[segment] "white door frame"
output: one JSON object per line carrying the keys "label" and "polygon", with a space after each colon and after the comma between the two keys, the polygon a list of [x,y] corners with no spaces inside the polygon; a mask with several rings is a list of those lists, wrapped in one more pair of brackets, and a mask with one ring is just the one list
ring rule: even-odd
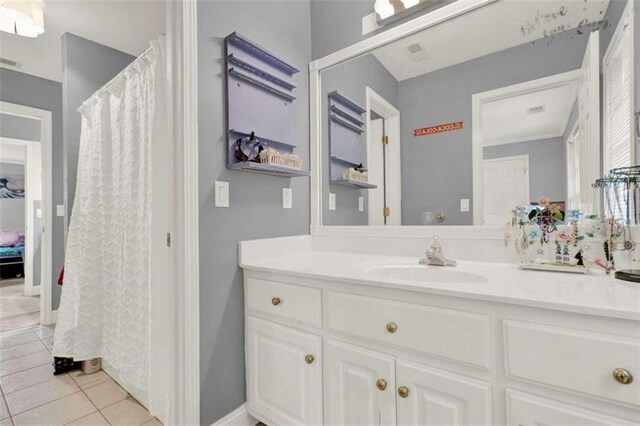
{"label": "white door frame", "polygon": [[[569,84],[574,84],[576,88],[574,95],[577,96],[577,86],[582,77],[582,70],[576,70],[567,72],[504,87],[472,95],[472,157],[473,179],[473,225],[483,225],[483,205],[484,200],[483,193],[483,142],[481,128],[481,108],[483,104],[497,100],[512,97],[515,95],[534,92],[562,86]],[[571,110],[567,114],[566,120],[568,122]],[[575,100],[569,104],[573,106]],[[563,132],[567,123],[563,126]]]}
{"label": "white door frame", "polygon": [[[401,185],[401,152],[400,119],[400,111],[372,89],[366,86],[366,124],[367,146],[367,159],[371,158],[370,150],[375,146],[381,146],[381,141],[372,141],[371,122],[371,110],[384,119],[384,133],[389,137],[389,144],[387,144],[385,166],[386,172],[386,184],[389,189],[387,192],[387,207],[389,207],[391,213],[387,221],[387,225],[391,226],[396,225],[401,225],[401,202],[402,198]],[[381,215],[380,206],[373,206],[371,197],[368,197],[368,206],[369,224],[373,215]],[[372,164],[368,164],[370,170]]]}
{"label": "white door frame", "polygon": [[36,287],[34,283],[33,268],[34,244],[36,232],[42,232],[33,228],[33,221],[36,215],[33,205],[34,201],[38,200],[42,200],[41,184],[42,180],[41,173],[41,146],[39,141],[32,141],[12,138],[0,137],[3,147],[11,146],[23,148],[24,158],[20,161],[15,161],[11,159],[1,158],[1,161],[7,163],[20,164],[24,166],[25,176],[25,196],[24,200],[25,206],[24,229],[25,235],[24,276],[24,296],[31,296],[39,295],[41,290],[40,283]]}
{"label": "white door frame", "polygon": [[52,313],[52,287],[53,283],[52,260],[52,252],[53,240],[52,236],[53,224],[53,199],[52,152],[52,115],[51,111],[0,101],[0,112],[4,114],[40,120],[40,133],[42,172],[42,202],[41,207],[43,214],[42,221],[43,225],[41,237],[41,256],[40,309],[40,324],[53,324],[55,320]]}
{"label": "white door frame", "polygon": [[198,148],[197,33],[197,0],[180,0],[167,3],[167,60],[169,65],[167,75],[168,131],[172,140],[174,159],[174,232],[171,243],[174,247],[175,256],[174,283],[175,287],[174,334],[175,338],[174,401],[173,420],[170,424],[189,425],[200,425],[200,357],[199,334],[199,255]]}

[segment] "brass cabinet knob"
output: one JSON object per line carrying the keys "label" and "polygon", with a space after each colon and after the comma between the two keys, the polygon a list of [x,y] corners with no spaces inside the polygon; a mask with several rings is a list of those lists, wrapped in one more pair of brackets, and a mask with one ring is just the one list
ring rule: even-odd
{"label": "brass cabinet knob", "polygon": [[315,359],[314,355],[310,354],[309,354],[305,356],[305,361],[307,364],[311,364],[313,363]]}
{"label": "brass cabinet knob", "polygon": [[280,304],[281,303],[281,299],[278,297],[273,297],[271,303],[272,301],[272,305],[276,306]]}
{"label": "brass cabinet knob", "polygon": [[390,333],[395,333],[397,330],[397,324],[393,322],[389,322],[386,326],[386,330]]}
{"label": "brass cabinet knob", "polygon": [[409,388],[406,386],[402,386],[398,388],[398,395],[403,398],[407,398],[409,394]]}
{"label": "brass cabinet knob", "polygon": [[385,390],[387,386],[387,381],[384,379],[379,379],[378,381],[377,379],[376,385],[379,390]]}
{"label": "brass cabinet knob", "polygon": [[627,370],[623,368],[617,368],[615,369],[614,369],[612,374],[615,380],[621,384],[629,384],[633,381],[633,377],[631,373]]}

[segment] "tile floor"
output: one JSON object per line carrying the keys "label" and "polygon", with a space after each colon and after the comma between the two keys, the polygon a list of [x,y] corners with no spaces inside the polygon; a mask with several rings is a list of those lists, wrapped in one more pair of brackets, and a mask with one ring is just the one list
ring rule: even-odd
{"label": "tile floor", "polygon": [[53,336],[53,327],[38,326],[29,329],[0,333],[0,426],[36,425],[41,426],[68,425],[80,425],[89,426],[108,425],[155,426],[162,424],[103,371],[88,375],[83,374],[80,370],[53,377],[51,348]]}
{"label": "tile floor", "polygon": [[24,296],[24,278],[17,278],[15,279],[6,279],[0,280],[0,332],[25,328],[35,326],[39,324],[40,296]]}

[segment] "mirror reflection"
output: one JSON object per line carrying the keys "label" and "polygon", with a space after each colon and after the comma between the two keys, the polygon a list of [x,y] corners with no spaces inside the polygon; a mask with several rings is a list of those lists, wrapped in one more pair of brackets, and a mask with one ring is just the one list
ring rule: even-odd
{"label": "mirror reflection", "polygon": [[631,2],[583,0],[579,1],[501,1],[397,41],[321,72],[322,97],[323,225],[502,225],[508,220],[515,205],[534,205],[543,197],[567,210],[579,209],[585,214],[601,213],[600,193],[591,185],[609,169],[633,165],[633,47]]}

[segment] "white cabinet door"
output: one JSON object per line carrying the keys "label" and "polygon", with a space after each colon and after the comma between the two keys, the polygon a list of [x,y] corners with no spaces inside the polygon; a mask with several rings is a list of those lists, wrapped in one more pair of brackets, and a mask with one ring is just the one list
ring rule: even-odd
{"label": "white cabinet door", "polygon": [[378,353],[366,349],[326,338],[324,348],[324,368],[325,421],[327,425],[335,426],[342,425],[348,426],[363,425],[371,426],[378,425],[396,425],[394,357]]}
{"label": "white cabinet door", "polygon": [[493,425],[492,418],[491,386],[487,383],[441,370],[397,359],[396,366],[397,419],[399,425],[441,426],[450,425]]}
{"label": "white cabinet door", "polygon": [[523,392],[507,389],[506,393],[507,403],[507,424],[517,426],[630,426],[638,423],[616,418],[561,402],[552,400]]}
{"label": "white cabinet door", "polygon": [[322,380],[321,337],[316,335],[280,325],[248,315],[246,332],[247,370],[247,395],[249,412],[268,424],[279,425],[322,425]]}

